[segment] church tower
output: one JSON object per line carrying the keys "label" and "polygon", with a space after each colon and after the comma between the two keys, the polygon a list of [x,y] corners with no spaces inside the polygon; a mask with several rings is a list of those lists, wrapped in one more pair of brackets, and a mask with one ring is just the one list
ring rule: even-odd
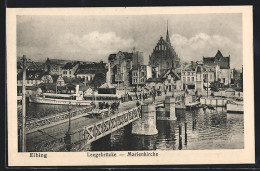
{"label": "church tower", "polygon": [[167,30],[166,39],[167,43],[171,44],[169,36],[168,27],[168,19],[167,21]]}
{"label": "church tower", "polygon": [[158,70],[159,76],[161,76],[165,74],[169,69],[174,69],[179,67],[180,65],[180,61],[178,56],[171,44],[170,39],[168,27],[168,20],[167,22],[166,38],[165,40],[162,36],[158,41],[158,42],[149,57],[149,65],[153,68],[157,68]]}

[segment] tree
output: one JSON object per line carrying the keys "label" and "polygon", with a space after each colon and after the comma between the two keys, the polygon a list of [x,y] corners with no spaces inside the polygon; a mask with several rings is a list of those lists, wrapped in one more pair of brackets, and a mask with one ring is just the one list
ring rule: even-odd
{"label": "tree", "polygon": [[91,83],[91,85],[95,87],[96,88],[100,87],[100,86],[106,82],[106,75],[103,73],[97,73],[94,77]]}
{"label": "tree", "polygon": [[219,82],[217,81],[216,81],[212,83],[211,82],[210,87],[212,91],[217,91],[215,92],[219,91],[219,84],[218,86]]}

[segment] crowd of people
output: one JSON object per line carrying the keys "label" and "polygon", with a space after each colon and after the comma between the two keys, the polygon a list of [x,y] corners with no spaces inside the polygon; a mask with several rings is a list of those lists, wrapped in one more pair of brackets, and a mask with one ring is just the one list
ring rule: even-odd
{"label": "crowd of people", "polygon": [[118,102],[115,102],[111,104],[108,104],[108,102],[99,102],[99,109],[110,109],[114,111],[118,110],[120,104],[119,100]]}

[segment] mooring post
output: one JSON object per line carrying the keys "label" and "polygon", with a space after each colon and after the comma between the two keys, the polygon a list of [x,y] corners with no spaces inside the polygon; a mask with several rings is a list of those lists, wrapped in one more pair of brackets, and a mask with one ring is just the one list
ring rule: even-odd
{"label": "mooring post", "polygon": [[155,104],[145,104],[141,106],[142,117],[138,119],[132,123],[132,134],[147,135],[154,135],[158,133],[158,131],[156,127],[156,113]]}
{"label": "mooring post", "polygon": [[181,136],[182,132],[182,128],[180,123],[179,125],[179,136]]}
{"label": "mooring post", "polygon": [[185,145],[187,145],[187,123],[185,121]]}

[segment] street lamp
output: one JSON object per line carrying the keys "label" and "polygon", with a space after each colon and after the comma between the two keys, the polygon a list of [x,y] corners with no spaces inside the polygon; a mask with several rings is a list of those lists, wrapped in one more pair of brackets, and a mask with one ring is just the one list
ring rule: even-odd
{"label": "street lamp", "polygon": [[71,110],[72,108],[71,103],[70,101],[68,106],[69,116],[69,127],[67,133],[64,135],[66,135],[65,138],[65,142],[66,148],[69,152],[71,149],[71,145],[72,147],[71,140],[71,134],[72,136],[71,127]]}

